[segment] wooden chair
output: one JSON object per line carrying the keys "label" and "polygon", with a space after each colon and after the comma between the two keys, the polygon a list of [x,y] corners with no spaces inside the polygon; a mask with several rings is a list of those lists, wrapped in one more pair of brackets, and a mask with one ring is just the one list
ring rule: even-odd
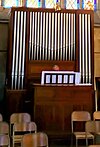
{"label": "wooden chair", "polygon": [[4,134],[0,134],[0,146],[4,146],[5,147],[6,146],[10,147],[10,137],[9,136]]}
{"label": "wooden chair", "polygon": [[[86,140],[85,124],[85,122],[91,120],[91,116],[89,112],[85,111],[73,111],[71,115],[71,123],[72,133],[75,137],[76,143],[76,147],[78,146],[78,140],[81,139],[85,139]],[[89,134],[88,136],[87,134],[87,138],[90,139],[93,137],[93,136]],[[71,144],[73,144],[73,137],[72,135]],[[78,123],[78,127],[76,127],[77,125]],[[80,130],[81,128],[82,126],[82,130]],[[86,142],[87,144],[87,141]]]}
{"label": "wooden chair", "polygon": [[95,111],[93,114],[93,120],[100,120],[100,111]]}
{"label": "wooden chair", "polygon": [[9,124],[6,122],[2,121],[1,123],[0,121],[0,134],[5,134],[9,135]]}
{"label": "wooden chair", "polygon": [[48,147],[48,137],[46,133],[42,132],[37,132],[39,133],[35,133],[27,134],[23,135],[21,145],[21,147]]}
{"label": "wooden chair", "polygon": [[90,145],[87,147],[100,147],[100,145]]}
{"label": "wooden chair", "polygon": [[1,113],[0,114],[0,121],[3,121],[3,117]]}
{"label": "wooden chair", "polygon": [[[7,144],[8,146],[8,143],[10,147],[10,142],[9,129],[9,124],[7,122],[1,121],[0,124],[0,138],[1,136],[0,140],[1,138],[0,142],[1,140],[0,144],[4,144],[3,145]],[[8,137],[7,138],[7,136],[8,136]]]}
{"label": "wooden chair", "polygon": [[17,123],[26,122],[30,122],[31,121],[31,117],[29,113],[13,113],[12,115],[11,113],[10,120],[10,136],[12,136],[13,129],[12,131],[12,129],[14,124]]}
{"label": "wooden chair", "polygon": [[20,123],[15,123],[13,126],[13,138],[12,136],[13,142],[13,147],[14,147],[15,143],[21,143],[22,136],[25,134],[30,133],[34,133],[32,132],[36,133],[37,131],[37,126],[35,122],[22,122]]}
{"label": "wooden chair", "polygon": [[[96,120],[98,121],[93,120],[93,121],[86,122],[86,132],[89,132],[93,134],[94,136],[95,141],[94,139],[95,142],[93,143],[97,144],[97,138],[99,137],[100,138],[100,121]],[[88,141],[88,140],[87,139],[87,141]],[[100,140],[100,139],[99,139],[99,140]]]}
{"label": "wooden chair", "polygon": [[100,131],[100,126],[99,128],[100,122],[98,122],[90,120],[91,121],[87,121],[85,124],[86,138],[87,146],[88,144],[88,135],[91,133],[93,141],[93,145],[94,144],[95,134]]}

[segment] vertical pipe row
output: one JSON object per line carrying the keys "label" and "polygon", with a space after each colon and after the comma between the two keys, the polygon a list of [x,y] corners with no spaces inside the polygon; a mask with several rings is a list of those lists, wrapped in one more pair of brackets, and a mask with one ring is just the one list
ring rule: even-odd
{"label": "vertical pipe row", "polygon": [[[30,13],[30,31],[29,50],[29,59],[32,60],[71,60],[75,59],[75,49],[74,45],[75,41],[75,15],[66,13],[55,12],[32,12],[34,13]],[[73,52],[74,50],[74,54]]]}
{"label": "vertical pipe row", "polygon": [[91,41],[90,34],[91,36],[90,27],[91,27],[90,24],[90,14],[79,14],[79,33],[80,31],[79,40],[80,40],[79,43],[80,61],[80,71],[82,76],[81,78],[81,82],[84,83],[89,83],[93,82],[91,80]]}
{"label": "vertical pipe row", "polygon": [[23,89],[24,81],[24,74],[25,58],[25,42],[26,26],[26,17],[24,13],[19,11],[17,11],[19,12],[15,11],[14,20],[14,28],[13,35],[14,33],[13,42],[13,47],[12,62],[12,79],[11,88],[14,89]]}

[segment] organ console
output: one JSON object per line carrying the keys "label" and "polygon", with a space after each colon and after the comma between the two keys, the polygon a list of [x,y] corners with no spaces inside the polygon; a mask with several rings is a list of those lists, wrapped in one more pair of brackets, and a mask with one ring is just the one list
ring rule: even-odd
{"label": "organ console", "polygon": [[[8,107],[8,118],[11,113],[16,112],[28,111],[29,106],[24,109],[24,105],[26,102],[26,98],[29,103],[31,108],[30,112],[34,121],[36,121],[39,130],[45,131],[49,134],[53,135],[56,134],[60,135],[71,131],[70,124],[70,115],[73,110],[87,110],[92,113],[94,106],[94,66],[94,56],[93,58],[94,50],[94,22],[93,11],[89,10],[68,10],[63,9],[55,11],[55,9],[28,8],[23,7],[17,8],[12,7],[11,12],[10,25],[9,32],[9,53],[8,62],[7,77],[8,83],[6,91],[6,96]],[[70,85],[64,83],[60,84],[60,79],[58,83],[54,84],[53,83],[47,84],[48,79],[41,85],[41,75],[43,75],[43,70],[47,79],[47,77],[51,76],[50,72],[51,70],[53,75],[55,73],[60,73],[60,76],[69,71],[72,76],[74,76],[78,73],[80,74],[80,85],[75,85],[75,78]],[[53,71],[54,65],[58,65],[59,71]],[[65,76],[65,82],[67,76]],[[60,133],[57,133],[59,129]],[[31,90],[30,93],[29,86]],[[48,73],[45,72],[48,71]]]}

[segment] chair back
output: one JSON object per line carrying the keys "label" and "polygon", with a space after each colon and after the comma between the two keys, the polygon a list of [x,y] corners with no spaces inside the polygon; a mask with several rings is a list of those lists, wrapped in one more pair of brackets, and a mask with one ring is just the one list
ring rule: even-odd
{"label": "chair back", "polygon": [[90,145],[87,147],[100,147],[100,145],[96,145],[98,144],[94,145]]}
{"label": "chair back", "polygon": [[27,132],[35,132],[36,134],[37,130],[37,126],[35,122],[23,122],[19,123],[15,123],[13,126],[13,134],[15,134],[15,132],[24,132],[22,133]]}
{"label": "chair back", "polygon": [[9,124],[6,122],[0,122],[0,134],[8,134],[9,136]]}
{"label": "chair back", "polygon": [[13,130],[12,130],[14,122],[15,123],[28,122],[32,121],[31,120],[31,117],[29,113],[13,113],[12,115],[11,113],[10,120],[10,133],[11,137],[12,135]]}
{"label": "chair back", "polygon": [[100,120],[100,111],[95,111],[93,114],[93,120]]}
{"label": "chair back", "polygon": [[10,123],[13,124],[17,122],[30,122],[31,121],[31,117],[29,113],[13,113],[10,117]]}
{"label": "chair back", "polygon": [[0,121],[3,121],[3,117],[1,113],[0,114]]}
{"label": "chair back", "polygon": [[89,112],[87,111],[73,111],[71,115],[71,120],[72,132],[74,132],[74,125],[73,127],[74,123],[75,122],[85,122],[91,120],[91,116]]}
{"label": "chair back", "polygon": [[21,143],[22,137],[23,135],[29,133],[34,133],[32,132],[36,133],[37,131],[37,126],[35,122],[22,122],[20,123],[14,123],[13,128],[13,137],[12,135],[13,143],[13,147],[14,147],[15,143]]}
{"label": "chair back", "polygon": [[86,131],[90,132],[91,134],[91,132],[97,134],[99,133],[100,135],[100,121],[96,121],[94,120],[92,121],[93,120],[86,122]]}
{"label": "chair back", "polygon": [[97,129],[96,128],[96,127],[98,124],[96,126],[96,122],[91,120],[89,122],[88,120],[85,124],[85,129],[86,133],[95,133]]}
{"label": "chair back", "polygon": [[48,147],[48,137],[46,133],[42,132],[37,132],[39,133],[35,133],[27,134],[23,135],[22,142],[21,143],[21,147]]}
{"label": "chair back", "polygon": [[9,136],[4,134],[0,134],[0,146],[9,146],[10,147],[10,137]]}

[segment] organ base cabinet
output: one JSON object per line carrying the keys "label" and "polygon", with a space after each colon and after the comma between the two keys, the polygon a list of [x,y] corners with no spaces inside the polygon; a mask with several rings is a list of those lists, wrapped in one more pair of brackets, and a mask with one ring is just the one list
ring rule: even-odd
{"label": "organ base cabinet", "polygon": [[93,98],[94,93],[91,86],[77,86],[71,85],[67,86],[57,85],[43,85],[35,84],[34,86],[33,84],[34,92],[34,105],[33,109],[34,115],[34,120],[36,123],[39,131],[44,131],[51,134],[52,135],[56,135],[58,131],[58,135],[65,134],[71,132],[71,115],[72,111],[77,110],[86,110],[90,112],[92,114],[93,111],[94,97]]}

